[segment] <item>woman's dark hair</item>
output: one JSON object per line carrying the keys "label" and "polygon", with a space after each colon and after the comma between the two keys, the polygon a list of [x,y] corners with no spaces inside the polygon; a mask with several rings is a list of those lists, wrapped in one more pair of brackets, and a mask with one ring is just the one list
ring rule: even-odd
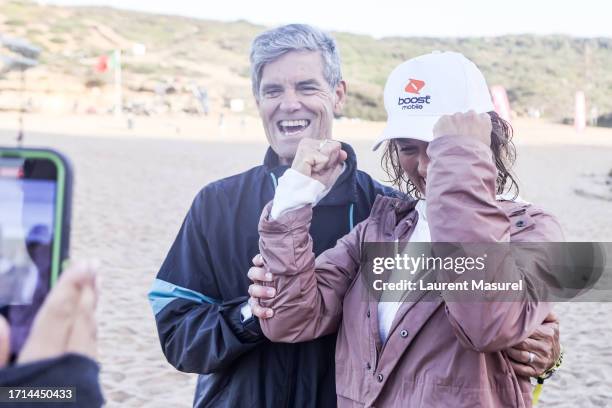
{"label": "woman's dark hair", "polygon": [[[511,169],[516,159],[516,150],[512,140],[513,134],[513,130],[510,124],[499,116],[496,112],[492,111],[487,113],[489,114],[492,122],[491,145],[497,171],[497,178],[496,183],[497,189],[496,193],[500,194],[514,190],[514,198],[518,197],[519,189],[517,181]],[[390,139],[387,143],[381,159],[381,165],[389,178],[387,181],[392,183],[401,191],[409,194],[419,199],[420,195],[416,187],[408,178],[401,167],[399,160],[399,156],[397,144],[394,139]]]}

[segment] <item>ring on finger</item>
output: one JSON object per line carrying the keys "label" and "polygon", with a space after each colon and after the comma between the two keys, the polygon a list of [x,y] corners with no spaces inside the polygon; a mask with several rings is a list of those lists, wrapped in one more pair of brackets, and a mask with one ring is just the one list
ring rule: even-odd
{"label": "ring on finger", "polygon": [[528,355],[528,363],[531,364],[532,364],[535,359],[535,354],[531,352],[529,352]]}
{"label": "ring on finger", "polygon": [[329,141],[329,139],[327,139],[322,141],[321,141],[318,147],[318,151],[320,151]]}

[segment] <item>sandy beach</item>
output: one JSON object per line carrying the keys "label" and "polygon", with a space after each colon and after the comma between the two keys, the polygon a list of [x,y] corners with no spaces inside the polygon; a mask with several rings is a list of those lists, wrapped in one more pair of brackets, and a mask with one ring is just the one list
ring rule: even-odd
{"label": "sandy beach", "polygon": [[[101,260],[101,294],[99,306],[99,359],[102,365],[102,381],[108,407],[191,407],[196,375],[179,373],[167,363],[161,351],[146,294],[195,194],[208,182],[246,170],[261,163],[267,145],[258,118],[227,117],[221,128],[217,117],[201,118],[134,119],[134,130],[127,130],[125,118],[27,116],[25,146],[48,146],[61,150],[72,159],[75,171],[75,186],[71,253],[74,258],[96,258]],[[598,177],[608,173],[612,167],[612,129],[588,129],[578,136],[572,127],[531,120],[515,121],[518,160],[516,170],[520,180],[522,198],[548,209],[558,217],[564,228],[568,241],[612,241],[612,202],[580,196],[573,191],[579,186],[586,188]],[[557,305],[556,310],[561,320],[561,338],[567,357],[558,376],[546,383],[539,407],[612,407],[612,303],[567,303]],[[335,124],[335,138],[351,143],[356,150],[361,168],[381,180],[384,176],[380,168],[380,154],[369,151],[372,141],[385,124],[354,121],[341,121]],[[0,145],[14,145],[16,119],[14,115],[0,114]]]}

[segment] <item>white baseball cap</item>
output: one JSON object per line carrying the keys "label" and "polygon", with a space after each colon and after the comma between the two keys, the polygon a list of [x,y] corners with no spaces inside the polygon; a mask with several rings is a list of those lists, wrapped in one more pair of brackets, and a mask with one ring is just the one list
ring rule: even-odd
{"label": "white baseball cap", "polygon": [[433,139],[433,127],[441,116],[473,110],[480,114],[494,110],[489,90],[483,75],[474,63],[460,53],[434,51],[434,52],[411,59],[397,66],[389,76],[384,89],[384,102],[388,117],[385,129],[373,147],[374,151],[386,140],[401,138],[411,138],[429,142]]}

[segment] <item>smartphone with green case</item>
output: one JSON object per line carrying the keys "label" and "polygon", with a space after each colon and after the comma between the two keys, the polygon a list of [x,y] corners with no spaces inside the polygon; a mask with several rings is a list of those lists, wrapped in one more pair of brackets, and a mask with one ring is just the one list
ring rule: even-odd
{"label": "smartphone with green case", "polygon": [[19,148],[8,148],[0,147],[0,313],[8,320],[11,331],[11,353],[14,357],[19,353],[28,335],[35,316],[48,293],[57,281],[69,252],[72,187],[73,174],[71,165],[67,157],[57,151],[49,149]]}

